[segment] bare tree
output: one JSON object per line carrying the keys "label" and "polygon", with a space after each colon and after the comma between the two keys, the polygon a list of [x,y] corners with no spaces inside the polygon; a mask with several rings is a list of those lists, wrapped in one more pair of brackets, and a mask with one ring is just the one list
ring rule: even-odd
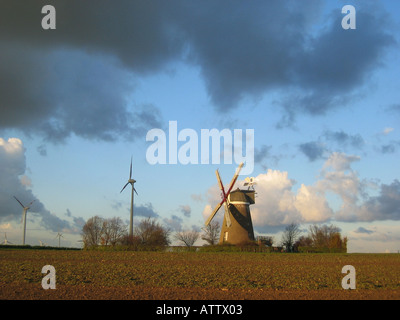
{"label": "bare tree", "polygon": [[271,236],[258,236],[257,239],[258,242],[264,245],[272,247],[272,246],[274,242],[274,238]]}
{"label": "bare tree", "polygon": [[94,216],[94,217],[88,219],[88,220],[85,224],[82,229],[82,235],[84,246],[85,248],[90,247],[97,246],[101,244],[101,240],[103,228],[103,225],[104,219],[98,216]]}
{"label": "bare tree", "polygon": [[312,241],[312,246],[316,247],[335,248],[346,248],[347,238],[341,238],[340,229],[333,225],[321,225],[323,226],[312,225],[309,229],[309,236]]}
{"label": "bare tree", "polygon": [[220,233],[220,225],[218,221],[212,221],[211,223],[204,228],[202,229],[204,233],[203,234],[201,237],[202,240],[206,241],[209,245],[213,245],[217,244],[219,239]]}
{"label": "bare tree", "polygon": [[115,217],[108,219],[104,220],[103,224],[102,233],[102,244],[107,245],[115,246],[119,241],[120,243],[122,239],[127,233],[127,225],[123,222],[121,218],[117,217]]}
{"label": "bare tree", "polygon": [[295,223],[292,223],[286,227],[284,232],[282,236],[282,246],[284,246],[285,247],[287,252],[293,252],[294,246],[295,243],[298,237],[301,233],[300,228],[299,230],[299,225]]}
{"label": "bare tree", "polygon": [[312,239],[308,236],[303,236],[299,237],[295,244],[295,247],[303,247],[312,246]]}
{"label": "bare tree", "polygon": [[157,222],[154,219],[149,218],[142,220],[139,224],[135,229],[135,235],[139,240],[141,245],[150,246],[167,246],[170,242],[169,238],[170,230],[163,227]]}
{"label": "bare tree", "polygon": [[195,242],[196,242],[200,235],[199,232],[193,230],[191,231],[184,231],[176,232],[174,236],[174,239],[182,243],[186,246],[189,247],[193,246]]}

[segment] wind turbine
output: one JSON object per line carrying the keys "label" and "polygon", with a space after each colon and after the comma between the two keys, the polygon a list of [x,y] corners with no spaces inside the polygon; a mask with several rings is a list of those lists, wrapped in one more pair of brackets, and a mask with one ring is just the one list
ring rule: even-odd
{"label": "wind turbine", "polygon": [[55,238],[57,238],[58,236],[59,240],[59,248],[60,246],[60,238],[63,237],[64,238],[62,234],[58,232],[58,233]]}
{"label": "wind turbine", "polygon": [[7,240],[6,232],[5,234],[5,238],[3,242],[2,241],[2,245],[5,244],[3,245],[14,244],[10,242]]}
{"label": "wind turbine", "polygon": [[133,235],[133,218],[134,200],[134,193],[135,191],[137,195],[137,192],[135,188],[134,187],[134,183],[137,181],[133,179],[132,178],[132,158],[131,156],[130,173],[129,178],[127,183],[124,186],[120,192],[121,194],[128,184],[131,184],[132,188],[131,197],[130,219],[129,233],[129,237]]}
{"label": "wind turbine", "polygon": [[23,231],[23,235],[22,244],[25,245],[25,241],[26,227],[26,216],[27,212],[30,208],[30,206],[36,201],[34,200],[27,205],[29,206],[24,206],[14,195],[14,197],[22,207],[23,209],[23,226],[24,230]]}
{"label": "wind turbine", "polygon": [[42,246],[46,246],[48,245],[40,240],[39,241],[38,239],[40,246],[44,247]]}

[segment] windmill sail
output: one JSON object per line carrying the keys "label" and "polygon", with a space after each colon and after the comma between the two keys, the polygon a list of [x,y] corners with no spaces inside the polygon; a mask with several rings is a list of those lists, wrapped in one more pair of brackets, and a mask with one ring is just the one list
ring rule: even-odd
{"label": "windmill sail", "polygon": [[232,225],[231,224],[230,215],[228,205],[226,200],[226,196],[223,184],[219,174],[219,172],[220,171],[216,170],[216,174],[219,185],[222,192],[223,197],[224,201],[225,213],[225,219],[228,226]]}

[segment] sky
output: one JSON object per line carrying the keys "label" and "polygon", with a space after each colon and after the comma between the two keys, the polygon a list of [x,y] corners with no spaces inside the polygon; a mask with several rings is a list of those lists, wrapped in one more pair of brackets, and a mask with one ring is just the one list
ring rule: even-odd
{"label": "sky", "polygon": [[[229,149],[217,149],[202,148],[202,132],[214,129],[229,134],[233,142],[228,148],[247,160],[235,187],[242,187],[245,177],[254,177],[257,196],[251,211],[255,234],[273,236],[277,245],[286,226],[298,222],[305,236],[311,224],[337,226],[348,239],[348,252],[398,252],[400,248],[400,173],[398,161],[400,152],[400,59],[399,50],[400,4],[394,1],[319,0],[251,1],[130,1],[95,1],[53,0],[55,30],[43,28],[50,20],[49,12],[41,10],[49,1],[0,1],[0,238],[16,244],[22,243],[22,209],[14,197],[27,204],[35,200],[27,214],[26,243],[36,245],[41,241],[49,245],[58,245],[57,233],[63,233],[61,245],[79,247],[82,227],[87,220],[96,215],[106,218],[119,217],[129,225],[130,191],[119,192],[128,180],[131,157],[136,184],[134,224],[147,217],[153,218],[173,231],[200,229],[221,198],[215,173],[218,168],[224,185],[228,185],[240,161],[235,156],[229,162]],[[355,8],[355,29],[344,29],[342,23],[350,12],[341,13],[346,4]],[[235,132],[242,132],[242,139],[234,139]],[[222,210],[214,218],[222,222]],[[164,133],[151,138],[151,132]]]}

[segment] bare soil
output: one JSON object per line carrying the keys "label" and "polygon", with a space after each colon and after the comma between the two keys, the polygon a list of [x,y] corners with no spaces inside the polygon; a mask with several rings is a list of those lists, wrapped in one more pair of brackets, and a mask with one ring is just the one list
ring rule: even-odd
{"label": "bare soil", "polygon": [[278,290],[268,289],[233,289],[179,288],[147,287],[142,286],[120,287],[110,287],[91,285],[57,285],[55,289],[44,290],[40,284],[28,283],[12,283],[12,284],[0,282],[0,298],[7,300],[400,300],[400,290],[368,290],[364,289],[348,290],[333,289],[315,290],[288,290],[282,289]]}

